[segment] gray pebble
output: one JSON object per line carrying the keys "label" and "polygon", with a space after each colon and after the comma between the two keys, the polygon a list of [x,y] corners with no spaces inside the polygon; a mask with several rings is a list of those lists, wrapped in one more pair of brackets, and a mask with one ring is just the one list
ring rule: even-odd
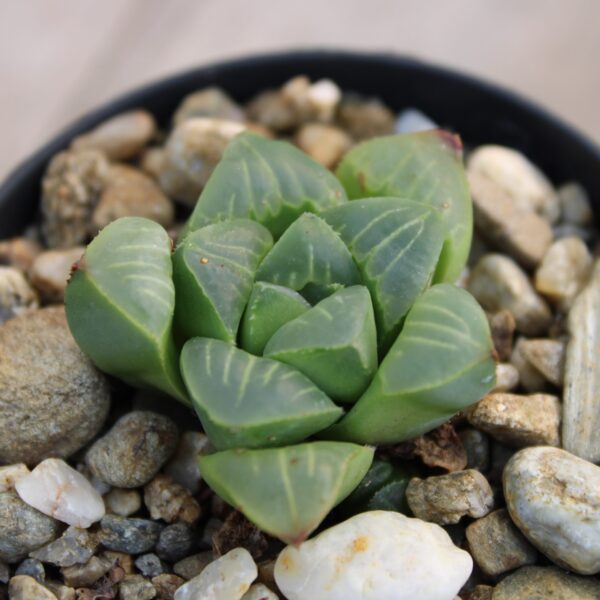
{"label": "gray pebble", "polygon": [[127,518],[111,515],[106,515],[101,522],[101,527],[98,533],[99,540],[102,545],[109,549],[131,554],[139,554],[147,552],[154,548],[157,542],[163,526],[156,522],[147,519],[131,518]]}
{"label": "gray pebble", "polygon": [[12,267],[8,267],[0,266],[0,323],[22,314],[39,307],[39,303],[37,295],[20,270]]}
{"label": "gray pebble", "polygon": [[494,589],[493,600],[546,600],[550,599],[563,600],[598,600],[600,596],[600,580],[572,575],[554,567],[543,567],[525,566],[503,579]]}
{"label": "gray pebble", "polygon": [[544,445],[558,446],[560,442],[560,428],[561,408],[559,400],[556,396],[545,394],[535,394],[527,396],[505,393],[494,393],[486,396],[468,411],[468,420],[475,427],[487,433],[502,443],[517,447]]}
{"label": "gray pebble", "polygon": [[120,600],[151,600],[157,596],[157,592],[152,583],[140,575],[127,575],[120,584],[119,589],[119,596]]}
{"label": "gray pebble", "polygon": [[160,533],[158,541],[156,545],[156,552],[160,558],[171,563],[176,562],[189,555],[194,548],[196,540],[192,529],[184,523],[175,523],[164,528]]}
{"label": "gray pebble", "polygon": [[177,483],[187,488],[192,494],[196,494],[200,490],[201,476],[199,469],[198,460],[199,456],[209,448],[209,442],[207,436],[203,433],[195,431],[186,431],[180,436],[180,440],[176,451],[165,467],[164,472],[172,478]]}
{"label": "gray pebble", "polygon": [[524,338],[519,338],[514,346],[510,362],[517,370],[519,374],[519,382],[526,392],[541,392],[546,390],[547,386],[547,380],[525,357],[523,350],[523,345],[528,341]]}
{"label": "gray pebble", "polygon": [[10,575],[10,570],[9,566],[5,563],[1,561],[0,562],[0,583],[6,583],[9,581]]}
{"label": "gray pebble", "polygon": [[79,564],[86,563],[93,555],[98,545],[96,534],[92,534],[87,530],[71,526],[67,529],[60,538],[43,547],[31,553],[30,556],[43,562],[52,564],[61,567],[67,567]]}
{"label": "gray pebble", "polygon": [[100,479],[116,487],[131,488],[143,485],[150,481],[174,451],[177,443],[178,433],[176,425],[167,417],[156,413],[144,411],[135,411],[127,414],[117,421],[110,431],[94,443],[86,455],[86,461],[92,473]]}
{"label": "gray pebble", "polygon": [[489,466],[490,460],[490,447],[489,440],[485,433],[473,428],[465,428],[458,433],[467,454],[467,468],[485,472]]}
{"label": "gray pebble", "polygon": [[214,556],[212,551],[207,551],[189,556],[177,562],[173,566],[173,572],[187,580],[191,579],[200,574],[204,568],[214,560]]}
{"label": "gray pebble", "polygon": [[564,377],[565,355],[565,343],[559,340],[549,339],[532,339],[530,340],[523,340],[521,347],[521,353],[525,360],[541,373],[545,379],[557,387],[562,387]]}
{"label": "gray pebble", "polygon": [[18,575],[9,580],[8,597],[12,600],[56,600],[56,596],[33,578],[27,575]]}
{"label": "gray pebble", "polygon": [[155,554],[149,553],[139,556],[135,561],[135,567],[146,577],[153,577],[159,575],[168,571],[168,566]]}
{"label": "gray pebble", "polygon": [[168,196],[176,200],[193,207],[201,191],[221,158],[226,147],[233,137],[245,130],[245,126],[238,122],[207,118],[194,118],[181,122],[171,133],[166,143],[166,154],[162,172],[159,178],[161,187]]}
{"label": "gray pebble", "polygon": [[589,197],[586,190],[579,183],[573,182],[569,182],[560,186],[557,191],[561,205],[561,217],[562,222],[579,226],[585,226],[590,225],[593,221],[593,213]]}
{"label": "gray pebble", "polygon": [[495,312],[504,309],[510,310],[515,320],[517,329],[526,335],[543,335],[551,324],[552,318],[551,312],[547,304],[535,291],[528,277],[523,271],[512,259],[500,254],[488,254],[481,258],[471,272],[468,285],[468,290],[480,303],[486,310]]}
{"label": "gray pebble", "polygon": [[27,558],[19,565],[15,571],[15,575],[27,575],[33,578],[40,583],[44,583],[46,574],[43,564],[38,560],[31,558]]}
{"label": "gray pebble", "polygon": [[406,108],[398,114],[395,124],[395,131],[400,134],[407,133],[411,133],[433,129],[437,128],[438,126],[434,121],[421,111],[415,108]]}
{"label": "gray pebble", "polygon": [[417,518],[443,525],[458,523],[461,518],[466,515],[477,518],[487,515],[493,507],[493,495],[489,483],[480,472],[473,469],[469,469],[438,476],[432,476],[425,479],[414,478],[409,482],[406,492],[406,496],[410,509]]}
{"label": "gray pebble", "polygon": [[503,480],[504,495],[512,520],[535,546],[558,565],[579,573],[588,575],[600,572],[600,468],[561,449],[546,447],[532,447],[520,451],[513,456],[504,469]]}
{"label": "gray pebble", "polygon": [[53,540],[59,534],[60,526],[57,521],[41,513],[22,501],[16,493],[12,491],[0,493],[0,560],[13,564],[18,562],[25,558],[28,553]]}
{"label": "gray pebble", "polygon": [[33,311],[4,323],[0,328],[0,405],[4,407],[0,414],[0,431],[10,431],[10,435],[0,436],[0,463],[24,462],[30,465],[49,457],[68,457],[94,437],[104,423],[110,404],[109,386],[105,378],[92,364],[77,346],[67,326],[64,307],[52,307]]}
{"label": "gray pebble", "polygon": [[473,522],[466,529],[466,536],[469,546],[469,550],[475,561],[485,574],[489,576],[496,576],[521,566],[535,564],[538,554],[512,522],[506,510],[502,509],[493,512],[484,517]]}

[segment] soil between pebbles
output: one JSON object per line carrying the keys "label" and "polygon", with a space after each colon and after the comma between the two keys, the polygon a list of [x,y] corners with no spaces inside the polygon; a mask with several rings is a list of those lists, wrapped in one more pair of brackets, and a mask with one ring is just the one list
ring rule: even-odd
{"label": "soil between pebbles", "polygon": [[[209,490],[195,467],[195,457],[208,447],[206,439],[182,408],[143,392],[133,393],[99,373],[78,349],[67,328],[61,304],[70,263],[98,228],[121,216],[143,216],[159,222],[175,234],[232,136],[245,129],[289,140],[330,169],[353,144],[370,137],[432,126],[427,116],[411,110],[397,116],[379,100],[342,93],[333,82],[313,82],[298,76],[277,90],[266,91],[242,107],[218,88],[200,90],[183,99],[166,131],[159,130],[153,117],[140,109],[120,115],[74,141],[71,147],[53,158],[42,181],[42,220],[20,237],[0,243],[0,431],[11,431],[0,442],[0,599],[208,598],[223,600],[284,597],[273,579],[274,562],[283,545],[269,538]],[[488,312],[498,360],[498,387],[478,404],[435,431],[412,441],[379,450],[380,459],[411,464],[418,475],[407,486],[408,507],[418,518],[445,526],[455,545],[471,554],[474,572],[460,593],[460,598],[543,598],[549,589],[568,599],[600,598],[600,548],[600,467],[593,465],[600,443],[598,430],[573,440],[573,432],[588,431],[577,419],[600,414],[600,359],[586,348],[586,339],[600,339],[600,270],[598,236],[586,191],[576,182],[553,183],[524,156],[511,149],[485,145],[467,152],[467,171],[472,190],[476,229],[470,261],[460,280]],[[84,493],[66,464],[59,469],[70,487],[71,511],[91,493],[103,498],[106,514],[87,529],[70,526],[46,514],[24,502],[15,491],[39,463],[50,456],[63,459],[92,484]],[[216,577],[224,584],[217,596],[206,591]],[[55,491],[43,483],[37,492],[51,500]],[[288,598],[310,599],[291,590]],[[576,388],[563,388],[564,382],[576,382]],[[120,399],[109,409],[111,395]]]}

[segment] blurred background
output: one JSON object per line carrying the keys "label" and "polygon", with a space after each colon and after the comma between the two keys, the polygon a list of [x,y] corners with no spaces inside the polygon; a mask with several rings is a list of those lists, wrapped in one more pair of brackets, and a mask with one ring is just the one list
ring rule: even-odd
{"label": "blurred background", "polygon": [[558,114],[600,143],[600,67],[599,0],[301,0],[128,0],[0,0],[0,132],[0,180],[11,167],[73,119],[115,95],[152,80],[194,66],[226,58],[279,49],[329,47],[402,53],[457,68],[515,89]]}

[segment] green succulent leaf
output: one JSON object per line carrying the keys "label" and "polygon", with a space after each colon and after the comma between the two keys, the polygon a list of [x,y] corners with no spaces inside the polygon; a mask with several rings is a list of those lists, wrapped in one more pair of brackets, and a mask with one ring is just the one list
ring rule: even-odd
{"label": "green succulent leaf", "polygon": [[187,403],[187,394],[178,370],[178,356],[172,334],[172,326],[175,304],[175,292],[172,280],[171,241],[164,229],[153,221],[135,217],[127,217],[115,221],[104,228],[90,244],[69,281],[65,298],[67,317],[70,329],[77,343],[99,368],[134,385],[155,387]]}
{"label": "green succulent leaf", "polygon": [[320,302],[302,315],[282,326],[268,342],[264,350],[264,355],[295,367],[304,374],[329,396],[344,402],[354,402],[369,384],[377,368],[377,348],[375,322],[370,295],[365,286],[353,286],[341,290]]}
{"label": "green succulent leaf", "polygon": [[445,242],[435,277],[435,282],[455,282],[466,263],[472,236],[472,203],[462,161],[462,144],[459,137],[443,130],[431,130],[422,132],[382,137],[361,143],[348,152],[339,165],[337,173],[351,199],[375,196],[396,196],[409,198],[438,209],[444,220]]}
{"label": "green succulent leaf", "polygon": [[297,292],[288,288],[265,282],[255,282],[242,321],[240,329],[240,346],[245,350],[258,356],[262,355],[266,343],[281,326],[304,313],[311,308],[310,304]]}
{"label": "green succulent leaf", "polygon": [[440,284],[431,288],[419,298],[407,316],[402,332],[386,356],[368,389],[341,421],[323,433],[323,437],[366,443],[394,443],[415,437],[435,428],[458,411],[476,402],[493,387],[495,378],[495,364],[488,323],[484,313],[472,296],[463,290],[448,284]]}
{"label": "green succulent leaf", "polygon": [[320,295],[332,292],[326,288],[332,284],[353,285],[362,283],[360,274],[351,254],[345,244],[330,226],[315,214],[305,213],[296,220],[280,238],[266,256],[258,269],[256,279],[284,286],[302,292],[308,285],[313,297],[320,299]]}
{"label": "green succulent leaf", "polygon": [[270,447],[298,442],[332,424],[340,417],[342,410],[338,407],[306,377],[294,368],[276,361],[255,356],[219,340],[203,338],[193,338],[186,343],[181,353],[181,371],[196,411],[212,443],[217,449]]}
{"label": "green succulent leaf", "polygon": [[178,333],[186,339],[197,336],[217,338],[231,343],[235,342],[239,324],[252,289],[256,269],[273,243],[272,235],[264,226],[249,220],[241,219],[206,226],[188,235],[178,246],[173,256],[173,278],[177,292],[175,318]]}
{"label": "green succulent leaf", "polygon": [[370,466],[373,456],[373,448],[340,442],[313,442],[284,448],[253,450],[230,450],[199,458],[200,468],[204,479],[213,490],[227,502],[238,509],[250,520],[263,530],[287,543],[298,544],[305,540],[318,526],[332,508],[346,497],[362,479]]}
{"label": "green succulent leaf", "polygon": [[417,298],[429,285],[441,251],[443,236],[443,223],[436,210],[422,204],[399,198],[371,198],[352,202],[325,212],[322,216],[339,234],[350,250],[361,272],[364,283],[369,289],[373,300],[380,344],[386,349],[396,337],[404,317]]}
{"label": "green succulent leaf", "polygon": [[286,142],[274,141],[253,133],[242,133],[232,140],[200,196],[183,234],[188,233],[213,222],[241,218],[249,218],[262,224],[269,229],[274,236],[278,237],[304,212],[317,213],[324,209],[346,202],[347,198],[342,186],[332,173],[297,148]]}
{"label": "green succulent leaf", "polygon": [[416,475],[415,469],[407,466],[399,467],[383,460],[375,459],[362,481],[340,506],[340,512],[347,516],[370,510],[390,510],[405,513],[409,512],[405,494],[410,479]]}

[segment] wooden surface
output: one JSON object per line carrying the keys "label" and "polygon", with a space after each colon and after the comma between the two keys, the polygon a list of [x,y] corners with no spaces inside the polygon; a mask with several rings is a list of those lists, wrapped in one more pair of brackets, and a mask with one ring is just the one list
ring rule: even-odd
{"label": "wooden surface", "polygon": [[597,104],[600,91],[600,0],[333,0],[103,0],[0,0],[0,132],[0,179],[10,167],[72,119],[109,98],[140,83],[213,60],[267,50],[320,46],[400,52],[450,65],[514,88],[550,108],[600,142],[600,111]]}

